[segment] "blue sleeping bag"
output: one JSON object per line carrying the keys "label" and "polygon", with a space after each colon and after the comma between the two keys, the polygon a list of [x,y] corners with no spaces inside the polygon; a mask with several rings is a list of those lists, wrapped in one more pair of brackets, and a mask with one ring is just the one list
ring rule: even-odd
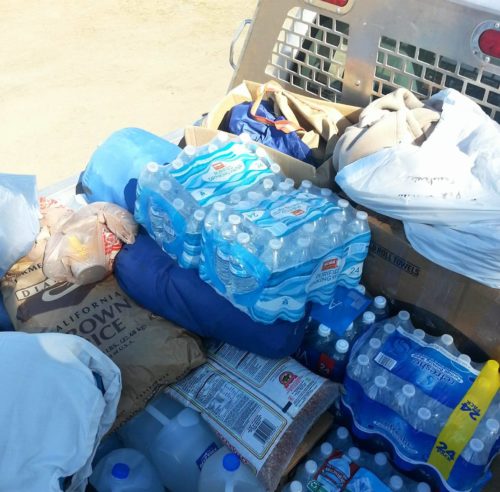
{"label": "blue sleeping bag", "polygon": [[168,141],[144,130],[136,128],[126,128],[115,132],[95,150],[86,168],[81,175],[77,190],[84,193],[89,202],[104,201],[114,203],[128,210],[133,214],[136,195],[137,178],[147,163],[152,161],[162,164],[170,163],[179,153],[181,149]]}
{"label": "blue sleeping bag", "polygon": [[272,324],[264,324],[256,322],[233,305],[200,279],[197,270],[180,268],[174,260],[160,249],[154,241],[142,231],[134,244],[123,246],[115,261],[115,275],[122,289],[139,304],[156,314],[168,319],[187,329],[203,337],[210,337],[266,357],[277,358],[294,353],[302,341],[307,317],[296,323],[279,320]]}
{"label": "blue sleeping bag", "polygon": [[[239,135],[244,132],[248,133],[254,141],[264,144],[281,152],[318,167],[318,164],[313,157],[311,150],[301,139],[296,132],[286,133],[271,125],[258,121],[249,113],[253,103],[247,102],[234,106],[230,111],[227,118],[222,123],[220,129],[234,134]],[[267,101],[263,101],[257,109],[256,114],[272,121],[285,120],[283,116],[275,116],[273,112],[273,106],[271,102]]]}

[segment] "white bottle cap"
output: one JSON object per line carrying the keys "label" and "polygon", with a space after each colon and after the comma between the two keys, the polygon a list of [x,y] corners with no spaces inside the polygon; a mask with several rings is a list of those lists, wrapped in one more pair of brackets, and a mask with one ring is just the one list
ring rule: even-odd
{"label": "white bottle cap", "polygon": [[197,412],[188,408],[185,408],[177,414],[176,418],[175,418],[180,426],[185,427],[192,427],[198,424],[200,420],[199,415]]}
{"label": "white bottle cap", "polygon": [[356,290],[362,294],[363,295],[365,295],[366,294],[366,290],[365,286],[361,285],[363,284],[358,284],[360,285],[356,286]]}
{"label": "white bottle cap", "polygon": [[222,132],[218,132],[214,140],[217,139],[219,142],[224,143],[228,141],[229,139],[229,135],[226,133]]}
{"label": "white bottle cap", "polygon": [[431,488],[427,483],[423,482],[419,482],[417,485],[416,492],[431,492]]}
{"label": "white bottle cap", "polygon": [[248,233],[242,232],[237,234],[237,240],[239,244],[243,245],[247,245],[250,241],[250,236]]}
{"label": "white bottle cap", "polygon": [[332,190],[327,188],[321,188],[321,192],[320,192],[322,197],[327,198],[331,197],[333,194]]}
{"label": "white bottle cap", "polygon": [[318,328],[318,335],[320,335],[322,337],[326,337],[330,336],[331,332],[331,329],[327,326],[323,324],[320,324]]}
{"label": "white bottle cap", "polygon": [[383,467],[387,465],[388,461],[387,457],[383,452],[379,452],[374,455],[374,460],[376,465],[380,467]]}
{"label": "white bottle cap", "polygon": [[424,407],[420,407],[418,410],[417,414],[420,419],[426,421],[430,420],[431,416],[432,415],[430,410],[429,409]]}
{"label": "white bottle cap", "polygon": [[194,213],[194,219],[200,222],[204,220],[205,216],[205,211],[201,209],[197,209]]}
{"label": "white bottle cap", "polygon": [[441,342],[447,347],[450,347],[453,343],[453,338],[451,335],[447,334],[443,334],[440,338]]}
{"label": "white bottle cap", "polygon": [[374,313],[370,311],[367,311],[363,314],[362,321],[365,324],[371,324],[375,322],[375,318],[376,318]]}
{"label": "white bottle cap", "polygon": [[410,315],[408,311],[402,310],[401,312],[400,310],[397,316],[399,320],[404,321],[409,321],[410,319]]}
{"label": "white bottle cap", "polygon": [[159,167],[158,163],[151,161],[146,166],[147,170],[152,173],[156,173],[159,169]]}
{"label": "white bottle cap", "polygon": [[238,204],[241,200],[241,195],[238,193],[232,193],[229,197],[229,199],[230,203],[234,205]]}
{"label": "white bottle cap", "polygon": [[276,163],[272,163],[270,167],[271,171],[275,174],[277,174],[281,172],[281,168],[280,165]]}
{"label": "white bottle cap", "polygon": [[244,132],[239,135],[240,140],[245,144],[247,144],[251,142],[252,141],[251,137],[248,133]]}
{"label": "white bottle cap", "polygon": [[414,397],[416,392],[414,385],[410,384],[406,384],[402,386],[402,391],[405,397],[410,398]]}
{"label": "white bottle cap", "polygon": [[349,448],[348,453],[349,458],[354,461],[358,461],[360,459],[361,453],[359,449],[359,448],[353,446]]}
{"label": "white bottle cap", "polygon": [[312,186],[312,182],[309,180],[302,180],[301,184],[301,188],[305,189],[306,190],[310,190]]}
{"label": "white bottle cap", "polygon": [[476,438],[472,438],[469,443],[469,445],[472,451],[476,453],[478,453],[482,452],[484,448],[484,444],[482,440]]}
{"label": "white bottle cap", "polygon": [[289,186],[290,190],[295,184],[294,180],[290,178],[287,178],[283,181]]}
{"label": "white bottle cap", "polygon": [[401,477],[397,475],[394,475],[390,477],[390,479],[389,484],[391,489],[394,491],[398,491],[403,489],[403,481]]}
{"label": "white bottle cap", "polygon": [[368,366],[369,362],[369,360],[368,356],[364,354],[360,354],[357,358],[357,363],[362,366]]}
{"label": "white bottle cap", "polygon": [[499,430],[500,428],[500,424],[498,420],[493,418],[489,418],[488,420],[487,418],[485,425],[489,432],[494,433],[496,434]]}
{"label": "white bottle cap", "polygon": [[301,483],[301,482],[294,480],[296,481],[292,481],[289,486],[289,491],[292,492],[303,492],[303,487]]}
{"label": "white bottle cap", "polygon": [[458,360],[468,365],[472,364],[471,363],[471,357],[466,354],[461,354],[458,356]]}
{"label": "white bottle cap", "polygon": [[265,178],[262,183],[264,189],[267,191],[273,188],[273,184],[274,185],[272,180],[268,178]]}
{"label": "white bottle cap", "polygon": [[172,188],[172,184],[170,181],[166,180],[162,180],[161,182],[160,180],[159,186],[162,191],[170,191]]}
{"label": "white bottle cap", "polygon": [[305,248],[309,247],[311,243],[311,239],[307,237],[299,237],[297,241],[298,246],[301,248]]}
{"label": "white bottle cap", "polygon": [[290,190],[290,185],[285,181],[283,181],[278,184],[278,189],[283,192],[286,192]]}
{"label": "white bottle cap", "polygon": [[175,198],[173,201],[173,205],[176,210],[182,210],[182,209],[184,206],[184,202],[183,200],[179,198]]}
{"label": "white bottle cap", "polygon": [[235,226],[241,224],[241,217],[235,214],[231,214],[228,218],[228,221],[230,225]]}
{"label": "white bottle cap", "polygon": [[376,296],[373,302],[374,306],[378,309],[385,309],[387,302],[386,298],[383,296]]}
{"label": "white bottle cap", "polygon": [[283,194],[279,191],[276,190],[272,192],[270,196],[271,199],[274,200],[278,199],[278,198]]}
{"label": "white bottle cap", "polygon": [[264,198],[262,194],[258,192],[254,191],[250,191],[247,195],[248,199],[252,201],[259,201],[263,199]]}
{"label": "white bottle cap", "polygon": [[387,323],[385,324],[384,325],[384,332],[389,335],[393,333],[395,333],[394,332],[396,328],[392,323]]}
{"label": "white bottle cap", "polygon": [[276,251],[282,248],[282,244],[280,240],[281,239],[279,239],[274,238],[269,241],[269,245],[271,249]]}
{"label": "white bottle cap", "polygon": [[183,150],[183,151],[187,156],[191,157],[196,153],[196,149],[195,147],[191,145],[187,145]]}
{"label": "white bottle cap", "polygon": [[415,336],[416,337],[421,340],[424,340],[425,336],[426,335],[424,330],[418,328],[414,330],[413,333]]}
{"label": "white bottle cap", "polygon": [[345,440],[349,438],[349,432],[347,428],[343,426],[341,426],[337,428],[336,432],[337,438],[341,440]]}
{"label": "white bottle cap", "polygon": [[307,460],[305,464],[305,469],[307,473],[311,475],[315,473],[316,472],[318,467],[317,463],[313,460]]}
{"label": "white bottle cap", "polygon": [[387,386],[387,378],[383,376],[376,376],[374,380],[375,386],[377,386],[379,388],[383,388]]}
{"label": "white bottle cap", "polygon": [[226,206],[223,202],[215,202],[213,206],[216,211],[219,212],[223,212],[225,210]]}
{"label": "white bottle cap", "polygon": [[332,444],[328,442],[325,442],[321,444],[320,448],[320,452],[323,457],[328,457],[332,454],[333,450],[333,448]]}
{"label": "white bottle cap", "polygon": [[173,168],[173,169],[177,170],[184,166],[183,162],[180,159],[176,158],[171,164]]}
{"label": "white bottle cap", "polygon": [[364,221],[368,219],[368,214],[366,212],[362,211],[357,211],[356,216],[356,217],[358,220],[362,220]]}
{"label": "white bottle cap", "polygon": [[345,208],[349,207],[349,202],[347,200],[343,199],[339,199],[337,203],[340,208]]}
{"label": "white bottle cap", "polygon": [[339,339],[336,343],[335,348],[338,353],[343,354],[347,353],[349,349],[349,343],[348,341],[343,339]]}
{"label": "white bottle cap", "polygon": [[375,350],[380,348],[381,344],[381,343],[380,339],[376,338],[371,338],[369,342],[370,348],[375,349]]}

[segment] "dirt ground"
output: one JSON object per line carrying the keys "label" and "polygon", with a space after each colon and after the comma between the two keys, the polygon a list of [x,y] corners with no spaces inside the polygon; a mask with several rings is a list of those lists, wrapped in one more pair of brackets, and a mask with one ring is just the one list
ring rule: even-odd
{"label": "dirt ground", "polygon": [[51,2],[0,0],[0,16],[2,23],[0,34],[0,112],[3,122],[0,143],[0,172],[37,174],[39,188],[80,172],[97,145],[115,130],[130,126],[136,126],[161,135],[192,122],[211,107],[226,91],[233,72],[228,62],[229,45],[240,21],[252,15],[258,0],[118,0],[75,2],[56,0]]}

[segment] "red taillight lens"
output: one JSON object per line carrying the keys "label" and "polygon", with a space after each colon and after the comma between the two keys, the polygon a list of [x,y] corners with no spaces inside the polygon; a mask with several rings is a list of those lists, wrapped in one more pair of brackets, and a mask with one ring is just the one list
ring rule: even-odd
{"label": "red taillight lens", "polygon": [[478,42],[481,50],[485,55],[496,58],[500,58],[500,31],[492,29],[485,30],[480,36]]}
{"label": "red taillight lens", "polygon": [[322,0],[326,3],[338,6],[339,7],[345,7],[349,1],[350,0]]}

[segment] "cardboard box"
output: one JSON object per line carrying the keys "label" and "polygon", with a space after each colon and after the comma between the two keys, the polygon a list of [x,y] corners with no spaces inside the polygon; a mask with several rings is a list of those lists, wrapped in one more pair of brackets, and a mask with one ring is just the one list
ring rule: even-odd
{"label": "cardboard box", "polygon": [[[370,225],[372,233],[372,241],[369,254],[365,262],[363,278],[363,283],[372,294],[386,296],[397,307],[410,309],[417,323],[423,325],[430,334],[439,335],[446,332],[453,335],[460,349],[479,361],[485,354],[500,361],[500,290],[487,287],[459,274],[450,271],[426,259],[415,251],[406,240],[401,222],[377,214],[367,209],[370,216]],[[297,186],[304,179],[308,179],[320,186],[332,186],[333,182],[324,182],[324,175],[318,175],[314,167],[268,147],[261,145],[280,166],[285,174],[294,179]],[[217,134],[216,130],[199,127],[188,127],[185,131],[185,140],[187,144],[199,146],[207,143]]]}
{"label": "cardboard box", "polygon": [[[208,114],[203,122],[203,126],[214,131],[218,129],[228,113],[235,105],[256,100],[262,84],[245,80],[243,83],[233,89],[223,98],[218,103]],[[315,98],[312,98],[294,93],[295,98],[314,107],[318,107],[330,114],[329,120],[334,122],[338,130],[336,137],[340,137],[346,128],[358,122],[361,111],[359,107],[330,102]],[[307,177],[301,179],[308,179],[320,186],[330,187],[333,182],[333,170],[331,158],[328,158],[322,165],[317,168],[309,164],[293,159],[296,162],[300,164],[300,174],[304,173]],[[288,164],[284,166],[277,160],[282,167],[286,175]],[[271,150],[267,146],[265,150]],[[286,158],[284,154],[277,152]]]}
{"label": "cardboard box", "polygon": [[428,260],[416,252],[407,241],[401,222],[368,211],[370,215],[370,225],[372,236],[369,253],[364,265],[362,282],[371,293],[384,295],[400,308],[409,307],[417,323],[423,324],[428,332],[437,335],[447,332],[453,335],[459,348],[463,351],[477,357],[481,356],[470,343],[471,340],[491,358],[500,360],[500,290],[487,287],[473,280],[446,269]]}

